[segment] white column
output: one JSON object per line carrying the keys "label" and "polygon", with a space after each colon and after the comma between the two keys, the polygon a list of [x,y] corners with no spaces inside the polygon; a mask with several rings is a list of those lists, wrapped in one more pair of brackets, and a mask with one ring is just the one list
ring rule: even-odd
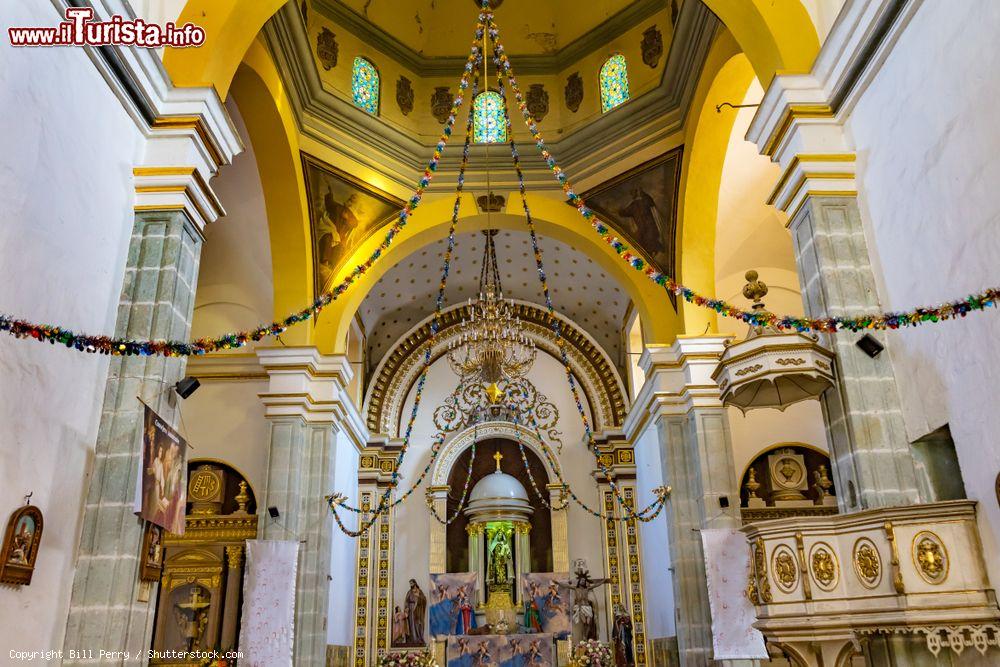
{"label": "white column", "polygon": [[[257,355],[269,378],[268,390],[260,394],[271,427],[266,486],[259,508],[264,537],[268,539],[297,539],[301,541],[296,595],[295,660],[297,664],[321,664],[325,660],[331,567],[333,518],[323,497],[334,492],[334,463],[338,456],[338,447],[355,447],[358,452],[368,436],[362,420],[346,389],[352,377],[352,370],[344,355],[323,355],[311,347],[258,348]],[[267,507],[278,507],[280,518],[274,522],[268,517]]]}

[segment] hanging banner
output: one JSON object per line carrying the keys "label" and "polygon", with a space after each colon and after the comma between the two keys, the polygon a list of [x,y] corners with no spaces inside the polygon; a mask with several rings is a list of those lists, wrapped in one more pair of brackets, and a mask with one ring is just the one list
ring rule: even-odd
{"label": "hanging banner", "polygon": [[751,625],[757,620],[754,607],[745,594],[745,587],[749,577],[750,565],[746,536],[737,530],[725,529],[702,529],[702,537],[712,622],[714,660],[739,659],[766,659],[768,655],[762,633]]}
{"label": "hanging banner", "polygon": [[447,667],[552,667],[556,664],[555,657],[555,644],[552,634],[514,634],[510,635],[450,636],[447,641]]}
{"label": "hanging banner", "polygon": [[246,540],[246,567],[244,585],[244,602],[242,611],[239,647],[244,657],[240,658],[240,664],[245,667],[291,667],[293,648],[295,595],[299,542],[293,541]]}
{"label": "hanging banner", "polygon": [[143,403],[144,409],[140,464],[133,510],[143,519],[175,534],[183,534],[185,526],[186,492],[187,488],[187,442],[174,429],[148,406]]}
{"label": "hanging banner", "polygon": [[568,637],[572,630],[570,615],[570,591],[568,587],[569,573],[530,573],[521,575],[522,599],[525,603],[525,626],[532,630],[553,634],[558,640]]}
{"label": "hanging banner", "polygon": [[476,601],[477,573],[447,573],[445,574],[431,574],[430,631],[432,638],[437,639],[452,635],[463,635],[476,626],[474,607]]}

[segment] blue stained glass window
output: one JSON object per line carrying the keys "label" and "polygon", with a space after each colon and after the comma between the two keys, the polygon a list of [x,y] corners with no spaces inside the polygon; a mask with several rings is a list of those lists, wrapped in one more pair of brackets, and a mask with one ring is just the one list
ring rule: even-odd
{"label": "blue stained glass window", "polygon": [[599,80],[602,106],[602,111],[607,112],[629,100],[630,95],[626,61],[624,56],[619,53],[610,57],[601,68]]}
{"label": "blue stained glass window", "polygon": [[475,143],[501,143],[507,141],[507,130],[503,99],[499,93],[492,91],[486,91],[476,96],[474,102],[474,118],[473,139]]}
{"label": "blue stained glass window", "polygon": [[378,71],[372,63],[363,57],[355,57],[352,74],[352,90],[354,103],[360,108],[374,115],[378,113],[380,81]]}

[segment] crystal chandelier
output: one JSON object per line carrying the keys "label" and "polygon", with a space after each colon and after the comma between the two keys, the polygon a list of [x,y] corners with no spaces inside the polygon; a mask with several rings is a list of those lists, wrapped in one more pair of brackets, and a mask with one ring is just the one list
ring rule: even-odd
{"label": "crystal chandelier", "polygon": [[489,229],[483,231],[486,240],[479,284],[479,293],[475,303],[470,299],[467,305],[467,316],[458,325],[460,333],[449,345],[448,359],[452,369],[463,380],[476,379],[486,387],[492,401],[496,403],[502,395],[498,386],[502,382],[522,377],[530,370],[537,353],[534,343],[524,332],[521,320],[516,316],[513,300],[504,299],[497,263],[494,238],[498,230]]}

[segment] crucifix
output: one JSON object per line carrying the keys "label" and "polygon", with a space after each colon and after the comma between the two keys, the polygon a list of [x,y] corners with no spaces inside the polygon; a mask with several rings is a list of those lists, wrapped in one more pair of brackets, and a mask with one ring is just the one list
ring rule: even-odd
{"label": "crucifix", "polygon": [[503,459],[503,455],[497,450],[493,457],[496,462],[496,472],[501,472],[501,460]]}

